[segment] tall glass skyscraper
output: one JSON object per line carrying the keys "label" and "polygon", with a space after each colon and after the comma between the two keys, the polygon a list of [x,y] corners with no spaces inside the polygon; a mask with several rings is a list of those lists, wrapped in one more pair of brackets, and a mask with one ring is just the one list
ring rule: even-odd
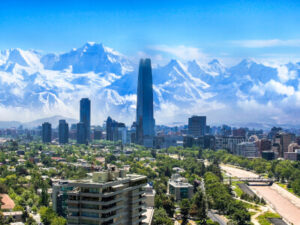
{"label": "tall glass skyscraper", "polygon": [[46,122],[42,124],[42,139],[43,143],[50,143],[52,139],[52,128],[50,123]]}
{"label": "tall glass skyscraper", "polygon": [[67,122],[65,121],[67,120],[59,120],[59,142],[60,144],[64,144],[68,143],[69,135],[69,126]]}
{"label": "tall glass skyscraper", "polygon": [[137,127],[136,132],[136,139],[137,143],[145,146],[146,147],[153,147],[154,130],[155,122],[153,114],[153,83],[152,78],[151,59],[141,59],[139,66],[138,82],[137,93],[137,100],[136,123]]}
{"label": "tall glass skyscraper", "polygon": [[85,126],[85,130],[86,134],[84,135],[87,140],[86,139],[87,143],[90,139],[90,134],[91,116],[91,103],[89,99],[87,98],[82,98],[80,101],[80,123],[83,123]]}

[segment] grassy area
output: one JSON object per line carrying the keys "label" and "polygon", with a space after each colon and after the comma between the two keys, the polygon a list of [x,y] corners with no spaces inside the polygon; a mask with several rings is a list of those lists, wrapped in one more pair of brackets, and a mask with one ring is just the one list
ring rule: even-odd
{"label": "grassy area", "polygon": [[279,214],[274,213],[270,212],[267,212],[263,214],[259,216],[258,215],[258,219],[257,217],[259,223],[262,225],[271,225],[270,221],[266,218],[281,218]]}
{"label": "grassy area", "polygon": [[250,209],[259,210],[259,206],[258,205],[254,205],[243,201],[242,202],[247,209]]}
{"label": "grassy area", "polygon": [[251,216],[253,216],[258,213],[253,211],[252,211],[250,212],[249,212]]}
{"label": "grassy area", "polygon": [[234,187],[233,191],[234,190],[238,197],[242,197],[241,196],[243,193],[242,189],[236,184],[240,183],[244,183],[240,181],[234,181],[233,180],[232,185]]}
{"label": "grassy area", "polygon": [[280,183],[276,182],[276,184],[277,184],[281,187],[285,189],[291,193],[297,196],[298,197],[300,197],[300,196],[295,193],[292,188],[288,188],[287,185],[287,184]]}

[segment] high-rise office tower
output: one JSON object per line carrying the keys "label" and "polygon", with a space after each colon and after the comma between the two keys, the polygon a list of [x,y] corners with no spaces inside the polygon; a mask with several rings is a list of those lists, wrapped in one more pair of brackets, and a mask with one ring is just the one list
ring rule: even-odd
{"label": "high-rise office tower", "polygon": [[47,122],[46,122],[42,124],[42,139],[43,143],[50,143],[52,139],[52,131],[51,124]]}
{"label": "high-rise office tower", "polygon": [[90,133],[91,115],[91,103],[89,99],[87,98],[82,98],[80,101],[80,122],[84,124],[85,126],[85,132],[86,132],[85,136],[86,140],[85,142],[88,142],[90,139]]}
{"label": "high-rise office tower", "polygon": [[192,116],[192,117],[188,119],[188,134],[194,137],[197,137],[204,136],[206,132],[206,116]]}
{"label": "high-rise office tower", "polygon": [[111,117],[108,117],[106,121],[106,140],[114,141],[113,140],[113,134],[112,130],[113,124],[113,119],[112,121]]}
{"label": "high-rise office tower", "polygon": [[86,126],[84,123],[81,122],[77,124],[77,143],[80,144],[87,144],[88,142],[87,136],[85,135],[87,135]]}
{"label": "high-rise office tower", "polygon": [[59,120],[59,142],[60,144],[64,144],[68,143],[69,133],[69,126],[67,122],[65,121],[67,120]]}
{"label": "high-rise office tower", "polygon": [[137,126],[136,133],[137,131],[136,138],[137,143],[145,146],[146,147],[153,147],[153,143],[154,131],[155,122],[153,114],[153,87],[151,63],[151,59],[141,59],[139,66],[138,82],[137,93],[137,100],[136,123]]}

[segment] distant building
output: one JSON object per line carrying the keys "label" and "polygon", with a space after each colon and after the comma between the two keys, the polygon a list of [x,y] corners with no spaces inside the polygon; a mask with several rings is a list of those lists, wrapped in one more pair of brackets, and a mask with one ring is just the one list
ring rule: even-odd
{"label": "distant building", "polygon": [[295,151],[300,149],[300,145],[297,143],[293,143],[289,144],[288,148],[288,152],[297,152]]}
{"label": "distant building", "polygon": [[80,101],[80,123],[83,123],[85,127],[85,132],[86,134],[84,136],[86,140],[84,141],[86,142],[90,141],[91,135],[90,131],[91,121],[91,101],[87,98],[82,98]]}
{"label": "distant building", "polygon": [[272,144],[270,140],[263,138],[262,140],[261,138],[258,142],[258,145],[259,155],[263,154],[262,153],[262,152],[267,151],[271,151],[272,147]]}
{"label": "distant building", "polygon": [[151,59],[142,59],[140,60],[138,77],[137,98],[136,121],[136,140],[137,144],[143,145],[151,148],[153,147],[153,139],[155,135],[154,126],[155,128],[155,123],[153,109],[153,85],[152,76]]}
{"label": "distant building", "polygon": [[296,150],[295,152],[284,152],[284,159],[289,160],[296,161],[300,161],[300,150]]}
{"label": "distant building", "polygon": [[102,131],[97,129],[95,129],[94,132],[94,140],[98,140],[102,139]]}
{"label": "distant building", "polygon": [[284,153],[287,152],[288,152],[288,148],[289,144],[291,144],[295,139],[295,135],[290,133],[279,132],[281,133],[277,133],[273,138],[273,147],[275,143],[277,147],[277,153],[278,157],[284,157]]}
{"label": "distant building", "polygon": [[222,125],[221,129],[220,130],[220,135],[225,136],[230,136],[232,133],[232,128],[230,126],[226,125]]}
{"label": "distant building", "polygon": [[53,207],[56,211],[61,209],[57,206],[66,206],[63,210],[66,214],[68,224],[125,224],[123,225],[140,224],[146,218],[145,214],[146,210],[145,200],[146,200],[144,187],[147,182],[147,177],[139,175],[128,174],[128,176],[124,170],[118,170],[112,167],[109,171],[95,172],[91,178],[82,180],[70,181],[66,184],[60,185],[53,184],[53,190],[58,190],[53,192],[52,198],[54,203]]}
{"label": "distant building", "polygon": [[59,142],[60,144],[64,144],[68,143],[69,135],[69,126],[67,122],[65,121],[67,120],[59,120]]}
{"label": "distant building", "polygon": [[186,179],[182,177],[178,174],[173,174],[171,178],[168,182],[168,194],[174,195],[176,201],[178,201],[184,199],[188,199],[192,198],[193,194],[193,185],[189,184]]}
{"label": "distant building", "polygon": [[234,153],[236,152],[236,148],[237,144],[238,144],[245,141],[245,137],[241,137],[223,136],[216,136],[215,139],[215,149],[217,150],[221,149],[225,149],[232,153]]}
{"label": "distant building", "polygon": [[269,133],[268,135],[268,139],[272,139],[276,136],[275,135],[282,131],[282,128],[278,127],[273,127]]}
{"label": "distant building", "polygon": [[253,158],[258,156],[258,150],[257,146],[255,142],[244,142],[237,144],[236,153],[238,155],[249,158]]}
{"label": "distant building", "polygon": [[127,129],[124,123],[121,123],[114,120],[110,117],[108,117],[106,123],[106,139],[112,141],[122,141],[123,144],[129,143],[130,141],[128,136],[127,138]]}
{"label": "distant building", "polygon": [[246,137],[246,129],[242,128],[237,128],[239,129],[233,129],[232,131],[232,135],[235,137]]}
{"label": "distant building", "polygon": [[183,141],[183,147],[191,147],[196,146],[200,147],[204,149],[211,149],[215,150],[215,136],[211,135],[207,135],[203,136],[200,137],[196,138],[195,138],[191,136],[184,136]]}
{"label": "distant building", "polygon": [[80,122],[78,123],[77,124],[77,143],[80,144],[87,144],[88,142],[88,140],[86,136],[87,134],[86,129],[86,125],[84,123]]}
{"label": "distant building", "polygon": [[50,143],[52,140],[52,131],[51,124],[47,122],[46,122],[42,124],[42,139],[43,143]]}
{"label": "distant building", "polygon": [[272,151],[262,151],[261,156],[263,159],[268,160],[274,160],[275,158],[275,153]]}
{"label": "distant building", "polygon": [[197,137],[204,136],[206,133],[206,116],[192,116],[192,117],[188,119],[188,133],[190,136]]}

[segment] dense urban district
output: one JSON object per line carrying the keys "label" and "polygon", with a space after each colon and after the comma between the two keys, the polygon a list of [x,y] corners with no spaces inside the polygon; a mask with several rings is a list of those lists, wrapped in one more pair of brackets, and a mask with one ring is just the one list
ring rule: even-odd
{"label": "dense urban district", "polygon": [[173,127],[155,125],[153,110],[153,94],[151,64],[150,59],[142,59],[140,63],[138,78],[136,120],[129,129],[125,124],[108,117],[103,126],[91,125],[91,100],[85,97],[80,100],[80,122],[69,125],[68,121],[63,119],[51,123],[45,119],[38,127],[31,128],[21,127],[0,129],[0,193],[1,203],[0,224],[27,225],[39,224],[50,225],[78,224],[93,225],[125,224],[132,225],[210,224],[265,225],[300,224],[300,138],[297,130],[288,130],[277,127],[267,130],[259,130],[226,126],[208,126],[205,116],[192,116],[187,119],[188,125]]}
{"label": "dense urban district", "polygon": [[[216,151],[199,148],[170,147],[166,149],[152,150],[134,144],[124,145],[120,142],[96,141],[89,145],[66,145],[44,144],[38,142],[24,143],[18,140],[11,140],[2,143],[0,156],[1,168],[0,190],[2,199],[0,224],[6,224],[20,222],[27,224],[101,224],[123,224],[127,224],[122,215],[127,211],[127,218],[133,219],[128,224],[156,224],[231,224],[271,224],[268,218],[283,218],[271,207],[267,207],[266,200],[249,189],[250,181],[242,181],[230,176],[221,167],[225,164],[254,171],[266,180],[252,182],[275,182],[295,195],[300,195],[300,163],[287,160],[274,160],[268,161],[261,158],[250,159],[240,156],[233,155],[224,150]],[[134,208],[140,209],[135,213]]]}

